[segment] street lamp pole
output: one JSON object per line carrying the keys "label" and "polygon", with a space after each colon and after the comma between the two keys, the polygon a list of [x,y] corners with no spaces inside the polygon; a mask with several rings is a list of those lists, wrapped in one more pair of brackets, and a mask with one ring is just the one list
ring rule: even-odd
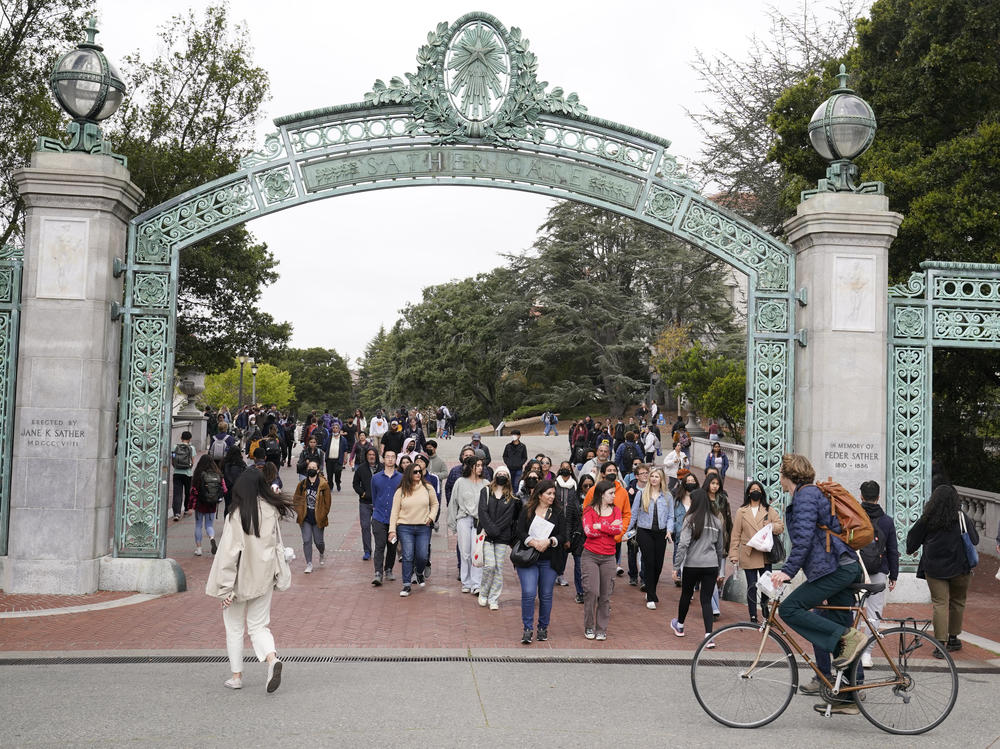
{"label": "street lamp pole", "polygon": [[239,355],[238,360],[240,365],[239,378],[238,403],[237,413],[241,410],[243,397],[243,387],[244,367],[248,359],[248,357],[244,355]]}
{"label": "street lamp pole", "polygon": [[256,378],[258,370],[258,365],[251,360],[252,388],[252,396],[251,400],[252,404],[256,405]]}

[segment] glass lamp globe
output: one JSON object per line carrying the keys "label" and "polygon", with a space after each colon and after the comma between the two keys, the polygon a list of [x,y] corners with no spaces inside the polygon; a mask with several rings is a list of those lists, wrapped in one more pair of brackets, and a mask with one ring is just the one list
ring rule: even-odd
{"label": "glass lamp globe", "polygon": [[126,89],[120,75],[103,53],[103,48],[93,41],[97,31],[92,22],[87,31],[88,39],[75,49],[60,57],[56,63],[50,78],[51,89],[59,104],[74,120],[95,123],[106,119],[116,112],[122,102]]}
{"label": "glass lamp globe", "polygon": [[809,139],[815,150],[827,161],[852,160],[866,151],[874,139],[877,124],[871,106],[846,86],[847,76],[845,66],[841,64],[839,76],[841,86],[815,110],[808,127]]}

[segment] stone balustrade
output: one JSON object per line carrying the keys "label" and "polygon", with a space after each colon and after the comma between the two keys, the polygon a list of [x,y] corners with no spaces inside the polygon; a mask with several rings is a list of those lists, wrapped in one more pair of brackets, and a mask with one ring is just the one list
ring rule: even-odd
{"label": "stone balustrade", "polygon": [[[720,445],[724,453],[729,458],[729,468],[726,475],[726,479],[745,480],[745,447],[742,445],[720,441]],[[697,468],[700,476],[704,469],[706,458],[712,447],[712,441],[701,437],[692,437],[691,461],[692,467]]]}
{"label": "stone balustrade", "polygon": [[996,548],[998,543],[997,534],[1000,523],[1000,494],[966,487],[956,486],[961,500],[962,508],[973,521],[980,537],[980,541],[977,548],[981,554],[986,554],[994,557],[998,556]]}

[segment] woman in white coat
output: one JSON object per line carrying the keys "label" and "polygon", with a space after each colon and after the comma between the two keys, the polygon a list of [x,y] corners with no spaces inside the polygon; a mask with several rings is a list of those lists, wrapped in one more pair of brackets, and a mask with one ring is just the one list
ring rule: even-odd
{"label": "woman in white coat", "polygon": [[235,690],[242,688],[244,621],[258,660],[268,663],[266,693],[273,693],[281,683],[282,662],[276,656],[274,639],[269,628],[271,600],[278,571],[277,553],[285,553],[280,539],[279,518],[291,514],[291,507],[269,484],[260,469],[250,468],[242,473],[233,488],[229,514],[226,519],[221,539],[206,586],[206,594],[221,599],[226,630],[227,650],[233,676],[224,685]]}

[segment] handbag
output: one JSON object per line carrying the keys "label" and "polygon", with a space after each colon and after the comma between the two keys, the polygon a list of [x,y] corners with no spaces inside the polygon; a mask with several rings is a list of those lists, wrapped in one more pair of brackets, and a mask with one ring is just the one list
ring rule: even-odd
{"label": "handbag", "polygon": [[276,523],[276,532],[278,539],[278,543],[275,551],[277,562],[277,571],[275,577],[274,588],[279,591],[285,591],[290,587],[291,581],[291,573],[289,560],[295,557],[294,550],[289,547],[285,547],[283,543],[280,527],[280,519]]}
{"label": "handbag", "polygon": [[777,564],[784,561],[786,557],[786,551],[782,536],[779,534],[772,535],[773,540],[772,547],[769,551],[765,552],[765,560],[767,564]]}
{"label": "handbag", "polygon": [[482,568],[484,565],[484,548],[486,535],[485,530],[480,530],[477,534],[473,547],[471,557],[471,563],[473,567]]}
{"label": "handbag", "polygon": [[978,565],[979,557],[977,548],[971,541],[967,530],[964,512],[960,510],[959,517],[959,522],[962,540],[965,548],[965,553],[970,569],[974,568]]}
{"label": "handbag", "polygon": [[745,603],[747,599],[747,585],[745,575],[737,565],[733,570],[732,574],[726,578],[723,584],[721,594],[723,600],[738,603]]}
{"label": "handbag", "polygon": [[510,555],[511,563],[516,567],[521,567],[521,568],[534,566],[538,562],[539,556],[539,551],[533,547],[528,546],[519,539],[513,543]]}

